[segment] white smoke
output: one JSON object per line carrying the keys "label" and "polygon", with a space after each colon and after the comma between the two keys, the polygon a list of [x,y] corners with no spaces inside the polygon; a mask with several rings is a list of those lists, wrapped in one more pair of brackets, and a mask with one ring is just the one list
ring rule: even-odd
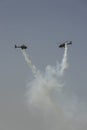
{"label": "white smoke", "polygon": [[25,51],[26,50],[21,50],[24,56],[25,60],[29,66],[31,68],[33,73],[36,73],[36,68],[32,63],[31,59],[30,58]]}
{"label": "white smoke", "polygon": [[66,66],[67,64],[67,47],[66,45],[63,58],[60,68],[59,67],[57,63],[56,67],[53,67],[49,65],[46,68],[45,73],[44,73],[39,70],[37,72],[36,67],[36,66],[32,64],[32,63],[29,57],[25,51],[22,51],[22,52],[27,63],[31,69],[34,74],[35,78],[30,84],[29,82],[29,91],[27,92],[29,104],[31,103],[32,104],[38,107],[42,107],[43,108],[49,106],[54,106],[54,104],[52,100],[52,96],[54,96],[53,93],[53,91],[60,89],[61,86],[62,88],[63,84],[60,84],[59,79],[58,81],[59,77],[60,76],[64,74],[64,70],[68,67]]}
{"label": "white smoke", "polygon": [[67,60],[67,44],[65,44],[65,50],[64,54],[61,65],[60,74],[63,75],[64,74],[64,70],[68,67]]}
{"label": "white smoke", "polygon": [[[61,94],[61,90],[62,90],[64,85],[65,84],[61,83],[62,78],[64,75],[64,73],[68,66],[67,59],[67,46],[66,44],[64,51],[63,59],[62,60],[61,64],[56,64],[56,66],[52,66],[48,65],[43,73],[42,71],[41,71],[37,69],[35,65],[33,65],[31,60],[25,51],[22,51],[22,52],[27,63],[31,69],[34,75],[34,77],[33,81],[29,82],[27,86],[28,86],[28,89],[26,94],[27,96],[27,101],[30,108],[31,106],[33,113],[37,114],[36,115],[36,121],[39,120],[39,123],[42,119],[43,124],[42,122],[43,129],[50,130],[78,130],[76,129],[81,130],[79,126],[78,126],[80,123],[78,116],[76,117],[75,115],[77,111],[77,103],[75,100],[71,102],[71,101],[68,100],[63,98],[64,99],[64,106],[61,106],[59,102],[59,96],[61,99],[61,96],[59,95],[65,96]],[[68,103],[66,108],[66,104],[65,103]],[[41,117],[42,115],[43,119]],[[40,125],[40,124],[41,123],[37,124]],[[48,125],[49,123],[49,127]],[[40,129],[42,129],[41,127]]]}

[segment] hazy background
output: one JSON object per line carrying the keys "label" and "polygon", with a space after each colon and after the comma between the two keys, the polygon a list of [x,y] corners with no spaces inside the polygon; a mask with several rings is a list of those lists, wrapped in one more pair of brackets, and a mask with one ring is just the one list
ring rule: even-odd
{"label": "hazy background", "polygon": [[22,54],[20,50],[15,50],[14,44],[21,44],[25,43],[29,48],[27,52],[30,56],[33,62],[37,67],[39,69],[44,71],[46,66],[49,65],[55,66],[57,61],[61,62],[62,57],[64,49],[59,49],[56,44],[57,42],[61,42],[65,40],[72,40],[73,44],[68,50],[68,57],[69,67],[67,71],[65,72],[64,81],[66,83],[66,87],[64,88],[64,92],[66,99],[63,98],[64,105],[63,107],[67,108],[67,106],[71,106],[72,102],[76,108],[77,113],[79,113],[80,117],[78,116],[79,120],[77,124],[75,122],[75,117],[72,122],[73,126],[72,130],[77,128],[78,129],[85,130],[87,127],[86,122],[87,124],[87,42],[87,4],[86,0],[28,0],[30,1],[24,0],[1,0],[0,3],[0,129],[3,130],[31,130],[40,129],[38,130],[46,129],[55,130],[59,128],[59,130],[68,129],[71,129],[71,127],[69,128],[67,122],[67,127],[61,128],[57,127],[57,123],[60,122],[61,126],[66,123],[61,123],[62,119],[59,121],[57,117],[56,118],[54,113],[52,117],[52,121],[48,115],[48,122],[45,122],[44,114],[37,112],[34,114],[26,104],[26,92],[27,90],[26,85],[34,78],[32,73],[26,63]]}

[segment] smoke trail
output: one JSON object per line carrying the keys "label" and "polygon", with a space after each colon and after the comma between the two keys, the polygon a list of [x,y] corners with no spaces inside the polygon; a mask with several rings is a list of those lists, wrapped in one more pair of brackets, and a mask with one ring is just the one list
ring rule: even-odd
{"label": "smoke trail", "polygon": [[52,107],[56,109],[57,107],[56,103],[53,102],[54,94],[57,89],[59,91],[62,86],[63,88],[63,84],[61,84],[59,80],[59,76],[60,76],[64,74],[64,70],[68,67],[66,66],[67,64],[67,46],[65,46],[64,55],[62,61],[62,62],[59,66],[58,64],[55,66],[54,67],[49,65],[46,67],[45,72],[41,72],[39,69],[37,72],[35,65],[32,65],[32,63],[29,57],[25,51],[22,51],[23,54],[26,61],[34,74],[35,78],[33,81],[28,84],[29,91],[27,91],[28,103],[38,107],[45,108]]}
{"label": "smoke trail", "polygon": [[[34,79],[27,85],[28,89],[26,94],[27,100],[27,102],[32,111],[31,112],[35,114],[33,124],[35,125],[38,120],[38,125],[35,126],[37,127],[42,126],[44,127],[36,128],[35,129],[55,130],[78,130],[76,129],[81,130],[84,128],[85,130],[84,123],[86,127],[87,119],[87,118],[83,118],[80,113],[81,112],[77,112],[81,107],[78,104],[78,110],[76,108],[78,103],[77,102],[75,97],[75,95],[73,100],[65,96],[61,91],[64,85],[64,84],[61,83],[62,77],[64,74],[66,68],[67,70],[67,46],[65,46],[65,48],[63,58],[61,63],[56,65],[57,66],[49,66],[51,65],[46,66],[45,71],[43,72],[39,70],[37,70],[35,66],[32,63],[29,57],[26,53],[25,51],[22,51],[26,61],[31,69],[34,75]],[[58,98],[62,98],[63,100],[63,107],[60,103]]]}
{"label": "smoke trail", "polygon": [[64,71],[67,67],[68,66],[67,61],[67,44],[65,44],[65,50],[64,54],[61,65],[60,74],[61,75],[63,75]]}
{"label": "smoke trail", "polygon": [[53,92],[53,91],[57,90],[55,89],[59,90],[61,86],[62,88],[63,84],[60,84],[58,77],[59,78],[58,76],[60,76],[64,74],[64,70],[68,67],[66,66],[67,64],[67,46],[65,46],[64,54],[61,65],[59,67],[58,63],[55,67],[53,67],[49,65],[47,66],[45,71],[44,73],[39,70],[37,72],[35,65],[32,64],[32,62],[27,54],[23,49],[22,52],[24,56],[25,60],[31,69],[34,74],[35,78],[30,84],[29,82],[29,91],[27,93],[28,97],[28,101],[30,105],[31,103],[36,106],[39,107],[40,107],[42,106],[43,108],[48,106],[47,105],[52,107],[55,106],[56,108],[56,104],[54,103],[53,102],[51,96],[52,98]]}
{"label": "smoke trail", "polygon": [[32,64],[32,62],[30,58],[25,51],[26,50],[22,50],[22,52],[24,56],[25,60],[31,69],[34,74],[36,73],[36,66]]}
{"label": "smoke trail", "polygon": [[[64,84],[61,84],[60,79],[61,75],[63,76],[65,68],[66,70],[67,59],[66,61],[67,57],[67,48],[65,48],[64,53],[63,60],[62,58],[62,63],[59,65],[58,63],[56,66],[52,66],[50,65],[46,66],[45,71],[43,72],[39,70],[35,71],[35,73],[33,81],[29,82],[28,86],[28,90],[26,94],[27,98],[27,101],[30,109],[30,106],[33,111],[34,109],[33,114],[36,111],[35,115],[38,112],[35,110],[39,110],[39,112],[37,116],[41,115],[39,114],[43,115],[44,119],[44,122],[50,122],[52,120],[51,124],[52,123],[53,125],[54,120],[56,121],[52,127],[54,127],[53,129],[55,128],[56,130],[61,127],[61,130],[63,130],[64,129],[66,124],[65,121],[63,114],[63,111],[62,111],[60,106],[56,102],[56,96],[54,95],[58,94],[58,91],[59,93]],[[27,64],[28,62],[31,69],[33,68],[32,64],[29,64],[32,62],[29,62],[30,60],[26,54],[27,57],[26,58]],[[52,119],[50,119],[50,116],[52,116]],[[47,123],[45,123],[46,126]],[[63,122],[63,126],[62,124]],[[70,127],[69,125],[68,127]]]}

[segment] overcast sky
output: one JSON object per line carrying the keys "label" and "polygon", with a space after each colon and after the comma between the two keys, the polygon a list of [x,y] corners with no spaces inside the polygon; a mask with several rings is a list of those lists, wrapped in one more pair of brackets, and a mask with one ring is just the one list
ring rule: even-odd
{"label": "overcast sky", "polygon": [[[28,46],[27,53],[31,56],[32,62],[36,65],[38,69],[44,71],[46,66],[49,65],[55,66],[57,61],[61,62],[63,54],[64,49],[59,49],[56,44],[63,41],[70,40],[73,42],[72,46],[68,48],[68,59],[69,67],[65,74],[64,81],[67,85],[65,92],[70,98],[73,98],[69,95],[75,96],[76,102],[78,102],[78,106],[83,106],[85,111],[85,115],[87,114],[87,110],[85,110],[87,106],[87,4],[86,0],[2,0],[0,2],[0,126],[1,130],[35,130],[50,129],[54,130],[58,129],[58,127],[50,128],[48,124],[43,123],[43,116],[38,116],[38,114],[34,116],[29,110],[28,106],[26,104],[26,99],[25,95],[27,90],[26,85],[34,78],[30,68],[28,67],[20,50],[15,50],[14,44],[19,44],[17,45],[25,44]],[[86,130],[87,126],[83,124],[81,129]],[[59,130],[63,130],[64,128],[59,128]],[[45,128],[45,124],[47,125]],[[87,115],[86,118],[87,120]],[[39,125],[40,122],[40,127]]]}

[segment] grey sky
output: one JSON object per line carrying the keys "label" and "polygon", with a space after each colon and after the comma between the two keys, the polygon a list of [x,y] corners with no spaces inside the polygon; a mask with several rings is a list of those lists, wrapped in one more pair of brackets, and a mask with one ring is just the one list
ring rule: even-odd
{"label": "grey sky", "polygon": [[[87,57],[87,4],[86,0],[28,0],[1,0],[0,3],[0,61],[0,125],[1,129],[6,130],[13,130],[15,129],[20,130],[26,129],[24,130],[33,129],[33,130],[36,128],[31,124],[34,120],[34,125],[38,126],[40,118],[36,123],[36,115],[35,118],[30,114],[27,107],[24,102],[25,100],[26,84],[33,79],[33,75],[31,71],[25,61],[19,49],[18,51],[13,48],[15,43],[19,44],[24,43],[30,48],[26,51],[31,57],[33,62],[37,67],[39,69],[44,71],[47,64],[55,66],[57,61],[61,62],[61,59],[63,54],[63,50],[57,48],[56,43],[66,40],[72,40],[73,44],[68,50],[68,56],[69,68],[65,74],[65,81],[67,85],[66,90],[68,95],[75,95],[78,99],[80,104],[84,103],[84,110],[86,106],[87,96]],[[85,130],[87,126],[83,126],[82,130]],[[45,127],[41,128],[37,127],[37,129],[46,129]],[[54,129],[57,130],[56,126]]]}

